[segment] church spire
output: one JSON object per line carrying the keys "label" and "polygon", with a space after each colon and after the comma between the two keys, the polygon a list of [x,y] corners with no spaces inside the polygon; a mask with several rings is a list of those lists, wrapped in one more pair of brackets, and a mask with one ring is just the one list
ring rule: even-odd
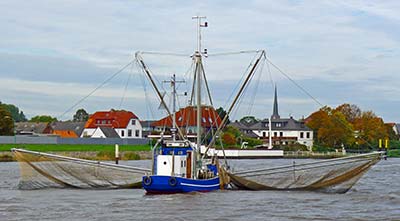
{"label": "church spire", "polygon": [[271,117],[273,119],[280,119],[279,113],[278,112],[278,108],[277,93],[277,86],[275,85],[274,103],[273,106],[273,113]]}

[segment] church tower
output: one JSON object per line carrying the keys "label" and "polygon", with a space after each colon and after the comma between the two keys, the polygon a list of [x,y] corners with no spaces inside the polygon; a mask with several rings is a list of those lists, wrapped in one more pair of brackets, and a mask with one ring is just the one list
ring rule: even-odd
{"label": "church tower", "polygon": [[278,108],[277,93],[277,86],[275,85],[274,101],[273,106],[273,113],[271,117],[271,119],[280,119],[280,116],[278,112]]}

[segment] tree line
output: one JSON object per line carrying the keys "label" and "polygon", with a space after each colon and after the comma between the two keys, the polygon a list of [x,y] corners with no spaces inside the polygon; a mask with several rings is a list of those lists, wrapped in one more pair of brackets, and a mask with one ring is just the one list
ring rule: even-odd
{"label": "tree line", "polygon": [[306,125],[314,130],[314,140],[315,144],[334,148],[339,148],[343,146],[353,148],[369,148],[376,147],[379,139],[384,139],[395,140],[399,138],[394,132],[392,126],[384,123],[383,119],[379,117],[371,110],[366,111],[362,111],[357,105],[345,103],[335,108],[333,108],[326,106],[311,114],[306,120]]}
{"label": "tree line", "polygon": [[[58,121],[58,119],[49,115],[40,115],[34,116],[28,120],[25,115],[23,111],[22,111],[16,106],[12,104],[7,104],[0,102],[0,135],[14,135],[15,127],[15,123],[22,122],[48,123],[54,122]],[[84,122],[88,120],[89,116],[88,112],[82,108],[77,110],[73,117],[70,121],[79,122]]]}

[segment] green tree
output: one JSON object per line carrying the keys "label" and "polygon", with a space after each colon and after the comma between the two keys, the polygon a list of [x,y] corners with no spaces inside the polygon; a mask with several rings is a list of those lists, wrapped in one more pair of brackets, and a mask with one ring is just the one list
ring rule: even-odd
{"label": "green tree", "polygon": [[[221,107],[219,107],[216,111],[221,119],[222,121],[223,119],[227,114],[227,112]],[[229,115],[225,125],[229,124],[230,122]]]}
{"label": "green tree", "polygon": [[13,119],[11,114],[4,106],[0,106],[0,135],[7,136],[13,135],[14,133],[14,124]]}
{"label": "green tree", "polygon": [[53,122],[58,121],[57,118],[54,118],[48,115],[37,115],[39,116],[32,117],[30,120],[30,122],[35,122],[37,123],[42,122],[46,122],[50,123]]}
{"label": "green tree", "polygon": [[24,111],[20,111],[19,108],[12,104],[5,104],[0,102],[0,106],[4,107],[7,110],[11,113],[11,115],[15,121],[16,122],[20,122],[27,121],[27,120],[23,112]]}
{"label": "green tree", "polygon": [[78,109],[73,117],[73,121],[76,122],[86,122],[89,118],[89,114],[82,108],[80,109]]}
{"label": "green tree", "polygon": [[257,119],[253,116],[244,116],[246,117],[242,117],[239,121],[242,123],[249,124],[253,124],[257,122]]}

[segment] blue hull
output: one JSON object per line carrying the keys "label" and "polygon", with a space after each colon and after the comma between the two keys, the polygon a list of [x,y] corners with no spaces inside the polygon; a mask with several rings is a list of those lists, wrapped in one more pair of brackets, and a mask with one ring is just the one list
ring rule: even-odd
{"label": "blue hull", "polygon": [[214,178],[202,180],[203,179],[191,179],[180,177],[154,175],[152,176],[144,176],[142,179],[142,184],[144,189],[150,194],[166,194],[177,193],[200,192],[207,192],[221,189],[220,188],[219,176]]}

